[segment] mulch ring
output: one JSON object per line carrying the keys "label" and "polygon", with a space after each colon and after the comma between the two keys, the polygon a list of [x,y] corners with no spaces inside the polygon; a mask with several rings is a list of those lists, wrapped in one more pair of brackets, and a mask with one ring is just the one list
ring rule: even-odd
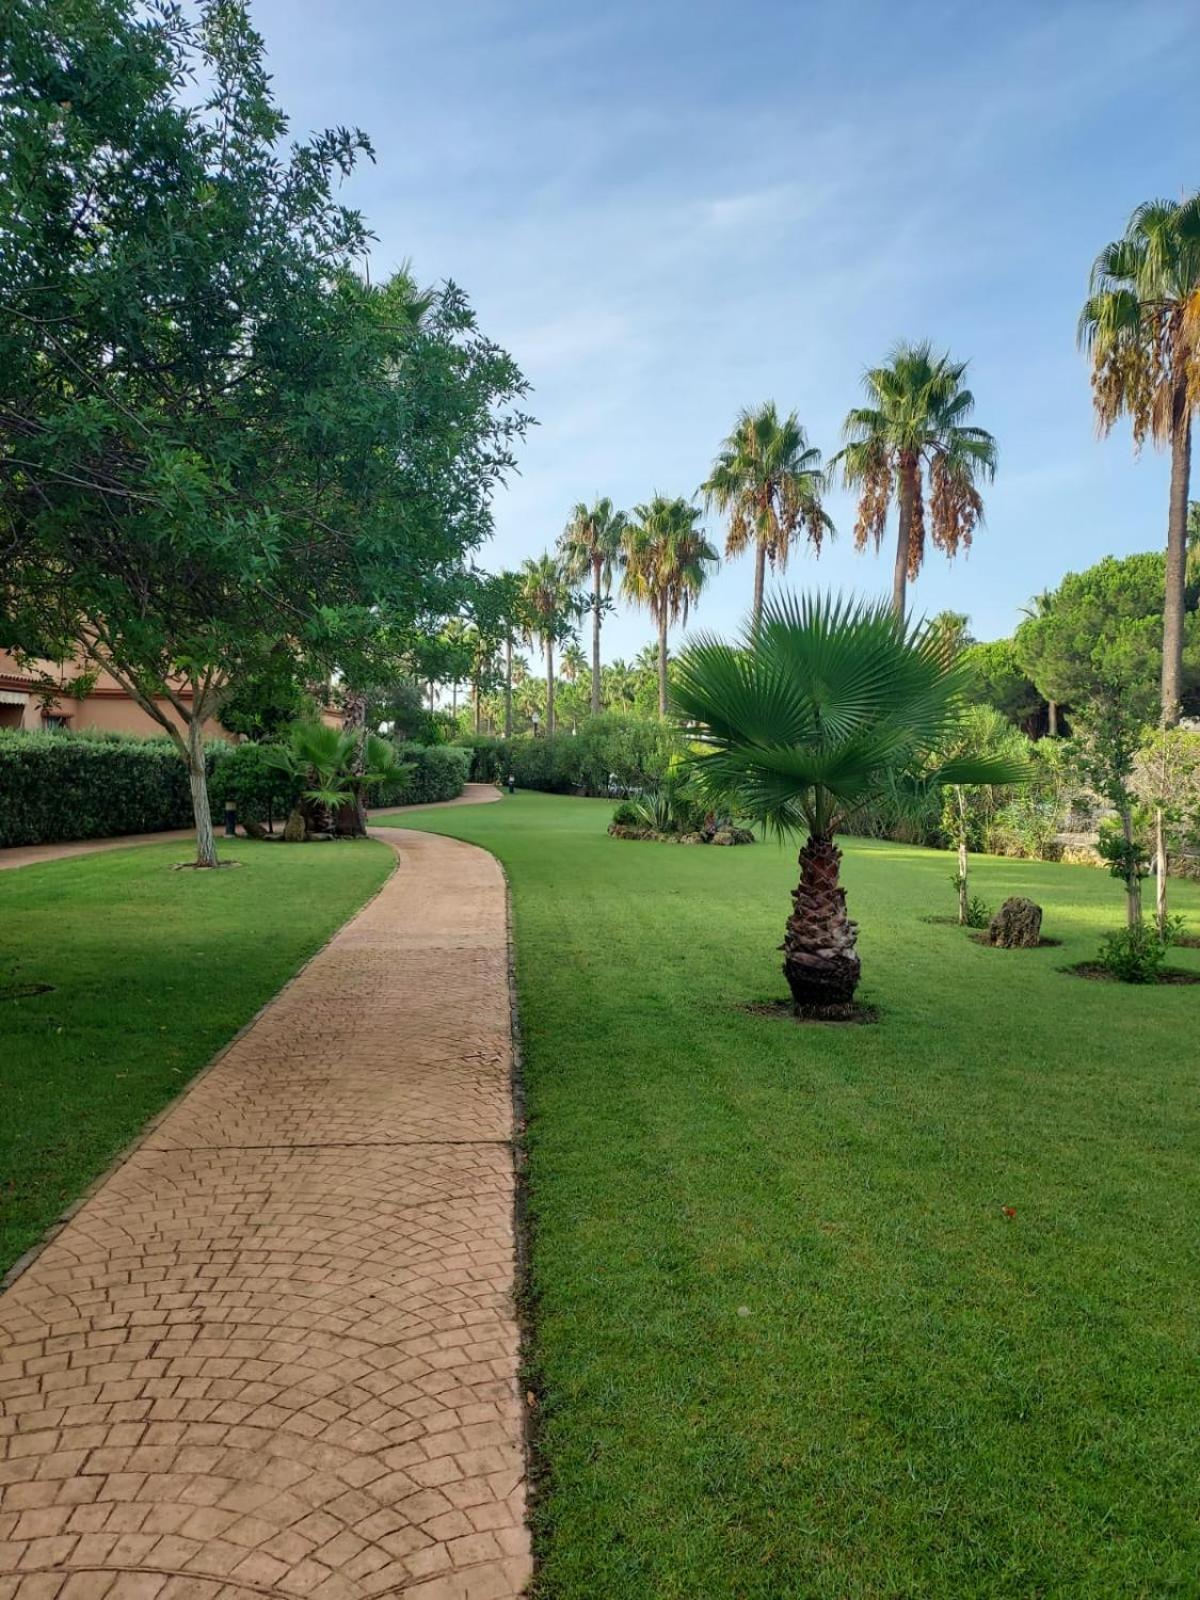
{"label": "mulch ring", "polygon": [[877,1007],[858,1002],[839,1005],[798,1007],[790,1000],[776,1000],[743,1004],[736,1008],[747,1015],[761,1016],[803,1024],[842,1024],[863,1025],[877,1023],[881,1018]]}
{"label": "mulch ring", "polygon": [[1062,945],[1063,940],[1041,936],[1036,947],[1028,946],[1007,946],[995,944],[984,931],[971,931],[970,936],[973,941],[985,947],[995,949],[1020,949],[1058,947]]}
{"label": "mulch ring", "polygon": [[[1087,961],[1059,969],[1066,973],[1094,981],[1103,982],[1122,982],[1108,968],[1096,961]],[[1163,968],[1148,986],[1159,985],[1186,986],[1200,984],[1200,972],[1176,968]]]}

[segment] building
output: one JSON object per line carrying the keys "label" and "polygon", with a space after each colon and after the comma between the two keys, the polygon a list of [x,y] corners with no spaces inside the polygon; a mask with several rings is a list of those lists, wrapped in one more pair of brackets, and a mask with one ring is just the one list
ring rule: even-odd
{"label": "building", "polygon": [[[0,729],[23,729],[30,732],[64,727],[73,731],[92,730],[146,736],[163,736],[165,730],[137,704],[111,676],[102,672],[94,678],[75,663],[36,662],[32,671],[22,667],[12,655],[0,649]],[[212,719],[205,725],[205,736],[220,738],[231,737]],[[58,694],[47,691],[47,678],[58,684]],[[188,691],[182,687],[177,692],[183,700],[191,699]],[[169,702],[164,698],[160,704],[170,714]]]}

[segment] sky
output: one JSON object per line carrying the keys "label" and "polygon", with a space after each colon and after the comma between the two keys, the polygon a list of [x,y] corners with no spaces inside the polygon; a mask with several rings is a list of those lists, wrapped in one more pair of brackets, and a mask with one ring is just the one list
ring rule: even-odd
{"label": "sky", "polygon": [[[379,0],[252,0],[293,134],[341,123],[365,128],[378,154],[342,191],[374,229],[373,277],[409,261],[421,283],[452,278],[469,293],[483,330],[512,353],[530,381],[537,425],[520,451],[520,472],[496,498],[496,534],[478,558],[491,571],[552,547],[574,503],[604,493],[626,508],[657,492],[693,495],[740,408],[770,399],[797,413],[812,443],[833,454],[846,411],[861,400],[861,376],[901,338],[925,339],[967,361],[978,423],[997,436],[1000,463],[973,550],[952,564],[933,552],[909,599],[916,612],[965,611],[978,638],[1010,633],[1030,597],[1103,556],[1159,547],[1165,540],[1168,461],[1150,448],[1135,459],[1127,428],[1098,440],[1076,324],[1092,260],[1140,201],[1200,187],[1200,5],[1194,0],[994,4],[773,0],[447,0],[435,5]],[[826,502],[839,534],[818,560],[796,553],[782,584],[881,594],[890,590],[891,557],[853,551],[854,499],[838,486]],[[698,605],[697,626],[730,633],[750,604],[751,561],[725,563]],[[649,619],[624,607],[606,625],[604,658],[631,657],[652,637]]]}

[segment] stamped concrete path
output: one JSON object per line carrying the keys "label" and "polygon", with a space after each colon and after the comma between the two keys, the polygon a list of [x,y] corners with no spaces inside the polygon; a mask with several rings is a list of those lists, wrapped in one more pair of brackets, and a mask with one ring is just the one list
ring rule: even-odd
{"label": "stamped concrete path", "polygon": [[458,840],[383,829],[400,862],[385,886],[155,1126],[0,1298],[0,1600],[259,1600],[263,1597],[512,1600],[529,1580],[514,1278],[511,1052],[505,885],[493,858]]}

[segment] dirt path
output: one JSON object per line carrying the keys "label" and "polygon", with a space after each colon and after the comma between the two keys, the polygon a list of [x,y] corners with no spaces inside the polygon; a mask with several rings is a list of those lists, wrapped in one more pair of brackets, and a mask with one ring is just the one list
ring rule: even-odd
{"label": "dirt path", "polygon": [[[192,829],[182,829],[93,840],[40,845],[0,848],[0,870],[18,868],[43,862],[148,844],[192,840]],[[378,814],[394,814],[399,812],[443,808],[492,802],[500,799],[500,791],[490,784],[467,783],[462,795],[452,800],[417,806],[397,806],[378,808]]]}
{"label": "dirt path", "polygon": [[334,1600],[403,1595],[409,1600],[512,1600],[529,1578],[514,1276],[511,1050],[505,888],[498,864],[482,851],[452,839],[383,829],[401,864],[382,890],[173,1107],[0,1298],[0,1600],[247,1600],[268,1595]]}

